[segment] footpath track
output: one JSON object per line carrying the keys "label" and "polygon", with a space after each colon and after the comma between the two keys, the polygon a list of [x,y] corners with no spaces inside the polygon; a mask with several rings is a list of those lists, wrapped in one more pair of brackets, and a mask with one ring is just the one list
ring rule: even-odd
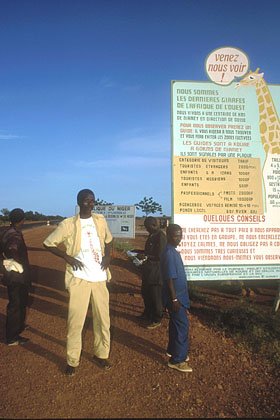
{"label": "footpath track", "polygon": [[196,418],[255,418],[280,417],[280,382],[279,373],[225,336],[221,331],[214,331],[203,320],[198,311],[190,312],[190,362],[194,373],[184,374],[167,368],[166,348],[168,329],[168,318],[164,317],[162,324],[158,329],[149,330],[136,319],[143,309],[139,273],[124,256],[116,251],[111,267],[113,280],[109,287],[110,291],[111,332],[112,343],[110,358],[113,368],[106,373],[92,362],[92,322],[90,310],[86,320],[83,337],[83,350],[80,365],[74,377],[64,377],[68,295],[64,288],[64,262],[43,249],[42,242],[54,227],[44,226],[39,228],[25,231],[24,235],[29,251],[33,281],[27,321],[31,328],[23,334],[32,341],[23,346],[7,347],[4,342],[5,313],[7,302],[7,290],[0,284],[0,344],[1,350],[0,367],[1,371],[0,418]]}

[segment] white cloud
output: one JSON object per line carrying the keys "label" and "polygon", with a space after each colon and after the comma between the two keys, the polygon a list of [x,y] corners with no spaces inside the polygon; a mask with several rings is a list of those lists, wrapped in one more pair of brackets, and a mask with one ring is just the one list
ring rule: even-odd
{"label": "white cloud", "polygon": [[23,139],[24,137],[25,136],[21,136],[9,134],[1,133],[0,131],[0,140],[14,140]]}
{"label": "white cloud", "polygon": [[170,152],[171,146],[168,140],[168,134],[144,135],[142,129],[135,128],[119,135],[117,135],[115,144],[118,152],[108,158],[91,159],[90,157],[86,160],[71,161],[71,164],[77,167],[84,168],[106,169],[110,170],[117,169],[125,170],[126,169],[144,169],[147,173],[155,168],[166,168],[170,167]]}
{"label": "white cloud", "polygon": [[92,161],[79,161],[73,162],[74,166],[86,168],[102,168],[106,169],[119,168],[125,169],[126,168],[144,168],[165,167],[170,165],[170,160],[166,158],[154,157],[131,156],[127,156],[124,158],[114,157],[110,159],[103,159]]}
{"label": "white cloud", "polygon": [[114,81],[107,77],[103,77],[100,81],[100,83],[101,87],[106,88],[110,88],[119,86]]}

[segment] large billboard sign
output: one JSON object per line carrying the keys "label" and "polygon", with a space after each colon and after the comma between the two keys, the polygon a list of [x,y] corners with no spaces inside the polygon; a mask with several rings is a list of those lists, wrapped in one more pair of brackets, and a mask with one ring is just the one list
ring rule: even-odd
{"label": "large billboard sign", "polygon": [[172,81],[171,87],[172,107],[172,173],[173,221],[183,227],[183,239],[179,248],[190,280],[280,279],[280,146],[280,85],[267,85],[263,73],[258,70],[248,72],[249,60],[241,50],[227,47],[213,51],[206,59],[205,67],[211,82]]}

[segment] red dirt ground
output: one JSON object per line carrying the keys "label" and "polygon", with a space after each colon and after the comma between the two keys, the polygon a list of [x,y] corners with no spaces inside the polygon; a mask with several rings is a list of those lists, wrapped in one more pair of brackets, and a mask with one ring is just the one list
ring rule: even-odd
{"label": "red dirt ground", "polygon": [[[92,360],[92,318],[89,310],[84,329],[82,358],[74,377],[67,377],[63,374],[65,367],[65,351],[67,320],[67,293],[64,289],[64,262],[43,249],[42,242],[54,227],[45,226],[24,232],[32,266],[33,282],[27,319],[30,329],[23,334],[32,341],[23,346],[9,347],[5,345],[5,314],[7,302],[7,290],[0,284],[0,340],[1,354],[0,365],[1,371],[0,418],[201,418],[271,418],[280,416],[280,381],[279,372],[269,366],[267,362],[255,356],[221,332],[213,330],[208,324],[201,304],[192,303],[190,314],[190,363],[194,372],[186,374],[168,368],[165,354],[168,331],[168,318],[164,317],[161,327],[149,331],[135,318],[144,310],[140,290],[141,280],[137,270],[123,253],[115,251],[111,267],[113,277],[110,286],[111,333],[112,341],[110,358],[113,368],[107,372],[102,371]],[[235,295],[212,291],[207,305],[215,308],[237,299]],[[260,305],[272,308],[275,290],[263,290],[255,299]],[[136,248],[143,247],[146,237],[138,235],[133,243]]]}

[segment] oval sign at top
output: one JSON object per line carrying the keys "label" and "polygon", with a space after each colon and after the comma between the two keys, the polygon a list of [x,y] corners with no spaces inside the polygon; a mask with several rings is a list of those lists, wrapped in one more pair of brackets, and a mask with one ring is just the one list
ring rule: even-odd
{"label": "oval sign at top", "polygon": [[237,48],[231,47],[224,47],[213,50],[208,56],[205,61],[205,69],[206,73],[210,80],[219,85],[228,85],[232,83],[235,79],[244,76],[248,72],[249,68],[249,60],[246,54],[241,50]]}

